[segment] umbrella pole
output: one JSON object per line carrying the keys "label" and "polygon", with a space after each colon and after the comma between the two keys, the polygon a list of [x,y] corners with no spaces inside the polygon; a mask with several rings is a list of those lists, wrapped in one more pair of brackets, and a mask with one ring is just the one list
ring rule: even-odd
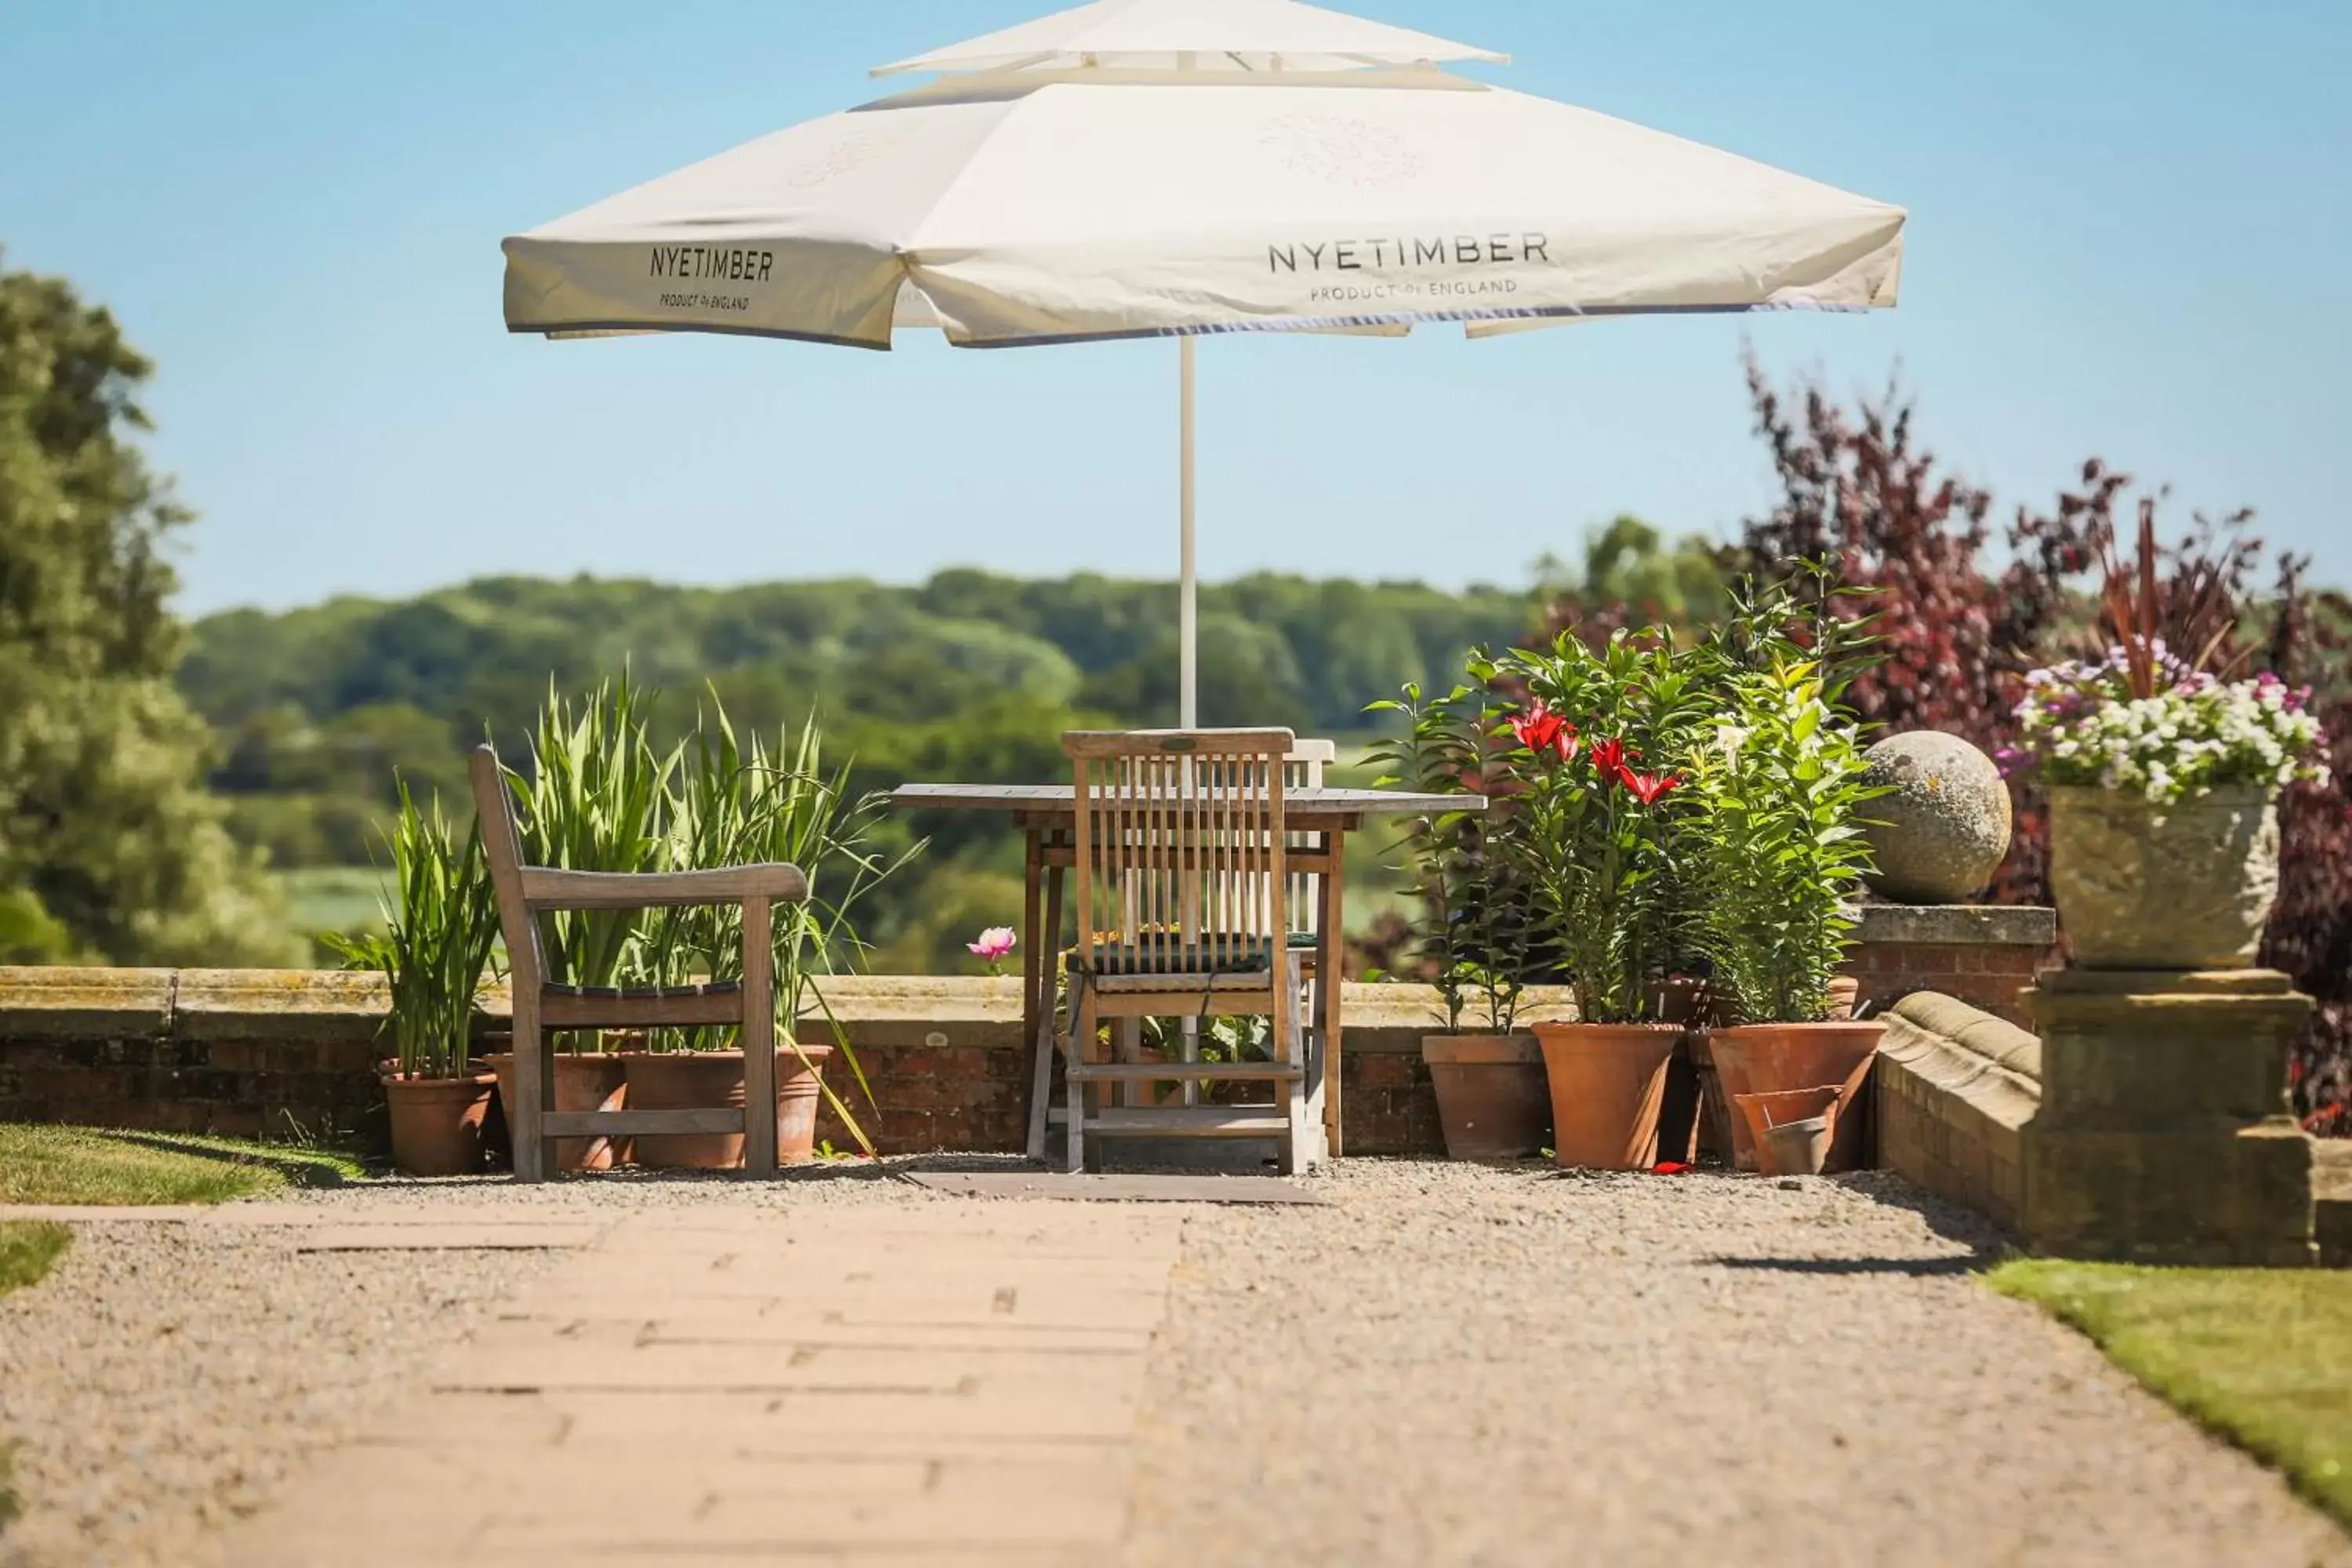
{"label": "umbrella pole", "polygon": [[1189,335],[1180,338],[1181,371],[1181,468],[1180,489],[1181,530],[1180,600],[1180,728],[1197,728],[1197,587],[1195,542],[1196,492],[1196,339]]}
{"label": "umbrella pole", "polygon": [[[1180,728],[1190,730],[1198,725],[1197,672],[1196,476],[1196,339],[1188,334],[1180,339],[1181,392],[1180,435]],[[1182,1019],[1181,1050],[1184,1062],[1196,1062],[1200,1055],[1200,1019],[1191,1016]],[[1199,1083],[1189,1079],[1182,1085],[1183,1104],[1190,1106],[1199,1103]],[[1197,926],[1197,917],[1186,910],[1187,929]]]}

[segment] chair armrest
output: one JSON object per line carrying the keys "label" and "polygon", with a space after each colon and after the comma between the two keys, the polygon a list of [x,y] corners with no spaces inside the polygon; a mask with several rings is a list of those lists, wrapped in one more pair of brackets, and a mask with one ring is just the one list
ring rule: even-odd
{"label": "chair armrest", "polygon": [[614,909],[618,910],[729,905],[761,898],[772,902],[799,903],[807,898],[807,880],[800,869],[789,864],[763,864],[691,871],[659,873],[605,873],[526,867],[521,872],[524,904],[532,910]]}

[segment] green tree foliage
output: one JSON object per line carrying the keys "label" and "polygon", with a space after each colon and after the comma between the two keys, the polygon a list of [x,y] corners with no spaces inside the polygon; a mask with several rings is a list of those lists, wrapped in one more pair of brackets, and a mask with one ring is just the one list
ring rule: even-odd
{"label": "green tree foliage", "polygon": [[[198,622],[180,683],[226,740],[211,782],[230,801],[236,833],[284,868],[366,865],[384,860],[377,825],[394,814],[398,773],[421,798],[462,798],[464,752],[488,728],[513,756],[549,685],[577,692],[624,668],[667,697],[653,710],[656,741],[676,741],[707,688],[746,731],[772,731],[821,711],[835,754],[855,757],[857,786],[882,789],[908,780],[1039,781],[1066,773],[1058,736],[1069,727],[1172,724],[1178,716],[1173,585],[1087,575],[1027,581],[958,568],[912,588],[854,580],[693,589],[636,581],[491,579],[394,603],[346,598],[282,615],[234,611]],[[1454,595],[1412,584],[1370,584],[1264,574],[1202,589],[1202,719],[1209,723],[1288,723],[1304,733],[1345,737],[1370,730],[1364,704],[1412,679],[1450,679],[1471,645],[1510,642],[1526,630],[1534,609],[1526,593],[1484,588]],[[887,818],[878,829],[887,850],[927,834],[932,849],[908,876],[880,889],[863,923],[896,967],[958,967],[969,922],[1004,923],[1017,915],[1019,854],[1002,820],[942,815],[918,825]]]}
{"label": "green tree foliage", "polygon": [[167,537],[189,519],[131,440],[148,423],[134,397],[151,370],[104,310],[86,306],[64,281],[0,269],[0,957],[39,961],[96,956],[126,963],[272,961],[287,948],[257,869],[224,829],[222,806],[201,785],[210,734],[172,683],[183,632],[168,608],[176,578],[164,554]]}
{"label": "green tree foliage", "polygon": [[1587,532],[1581,563],[1574,566],[1551,554],[1537,562],[1538,586],[1554,607],[1549,630],[1555,633],[1575,624],[1601,637],[1618,628],[1657,625],[1685,630],[1720,623],[1730,608],[1718,548],[1703,535],[1687,535],[1669,544],[1661,531],[1635,515],[1622,514]]}

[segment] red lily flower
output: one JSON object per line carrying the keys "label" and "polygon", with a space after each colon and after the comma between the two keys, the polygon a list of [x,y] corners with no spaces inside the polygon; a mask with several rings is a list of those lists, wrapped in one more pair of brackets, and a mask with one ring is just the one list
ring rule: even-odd
{"label": "red lily flower", "polygon": [[1612,738],[1593,742],[1590,748],[1590,754],[1597,775],[1604,785],[1620,778],[1624,773],[1625,748],[1622,740]]}
{"label": "red lily flower", "polygon": [[1538,755],[1558,746],[1562,731],[1570,728],[1561,716],[1549,710],[1543,701],[1538,698],[1525,715],[1511,719],[1509,727],[1520,744]]}
{"label": "red lily flower", "polygon": [[1620,768],[1618,774],[1619,782],[1644,805],[1652,805],[1664,796],[1680,786],[1685,781],[1681,775],[1669,773],[1654,775],[1637,773],[1629,769]]}
{"label": "red lily flower", "polygon": [[1571,723],[1563,722],[1555,744],[1560,760],[1564,764],[1573,760],[1580,745],[1580,738],[1579,729]]}

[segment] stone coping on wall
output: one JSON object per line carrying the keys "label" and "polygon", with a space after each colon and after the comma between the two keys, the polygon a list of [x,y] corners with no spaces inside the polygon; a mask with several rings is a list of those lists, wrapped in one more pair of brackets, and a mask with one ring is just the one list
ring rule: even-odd
{"label": "stone coping on wall", "polygon": [[1919,992],[1892,1006],[1872,1077],[1878,1163],[1924,1188],[2015,1229],[2022,1208],[2021,1131],[2040,1108],[2040,1041],[2020,1027],[1947,995]]}
{"label": "stone coping on wall", "polygon": [[2055,946],[2059,931],[2055,909],[2036,906],[1916,905],[1868,902],[1857,906],[1859,922],[1854,940],[1865,945],[1956,946],[2007,946],[2045,950]]}
{"label": "stone coping on wall", "polygon": [[[0,966],[0,1039],[369,1039],[380,1032],[390,1005],[383,976],[371,972],[268,970],[173,970]],[[868,975],[826,977],[816,984],[821,1005],[803,1010],[803,1031],[823,1031],[826,1014],[866,1037],[877,1026],[901,1026],[920,1044],[928,1025],[985,1028],[1007,1044],[1019,1043],[1023,983],[1012,977]],[[1417,1049],[1419,1037],[1444,1029],[1444,1007],[1434,988],[1418,984],[1347,983],[1342,989],[1343,1024],[1365,1049]],[[1533,987],[1521,998],[1521,1024],[1571,1018],[1574,1002],[1564,987]],[[510,1016],[509,992],[502,982],[484,993],[478,1024],[487,1030],[503,1030]]]}

